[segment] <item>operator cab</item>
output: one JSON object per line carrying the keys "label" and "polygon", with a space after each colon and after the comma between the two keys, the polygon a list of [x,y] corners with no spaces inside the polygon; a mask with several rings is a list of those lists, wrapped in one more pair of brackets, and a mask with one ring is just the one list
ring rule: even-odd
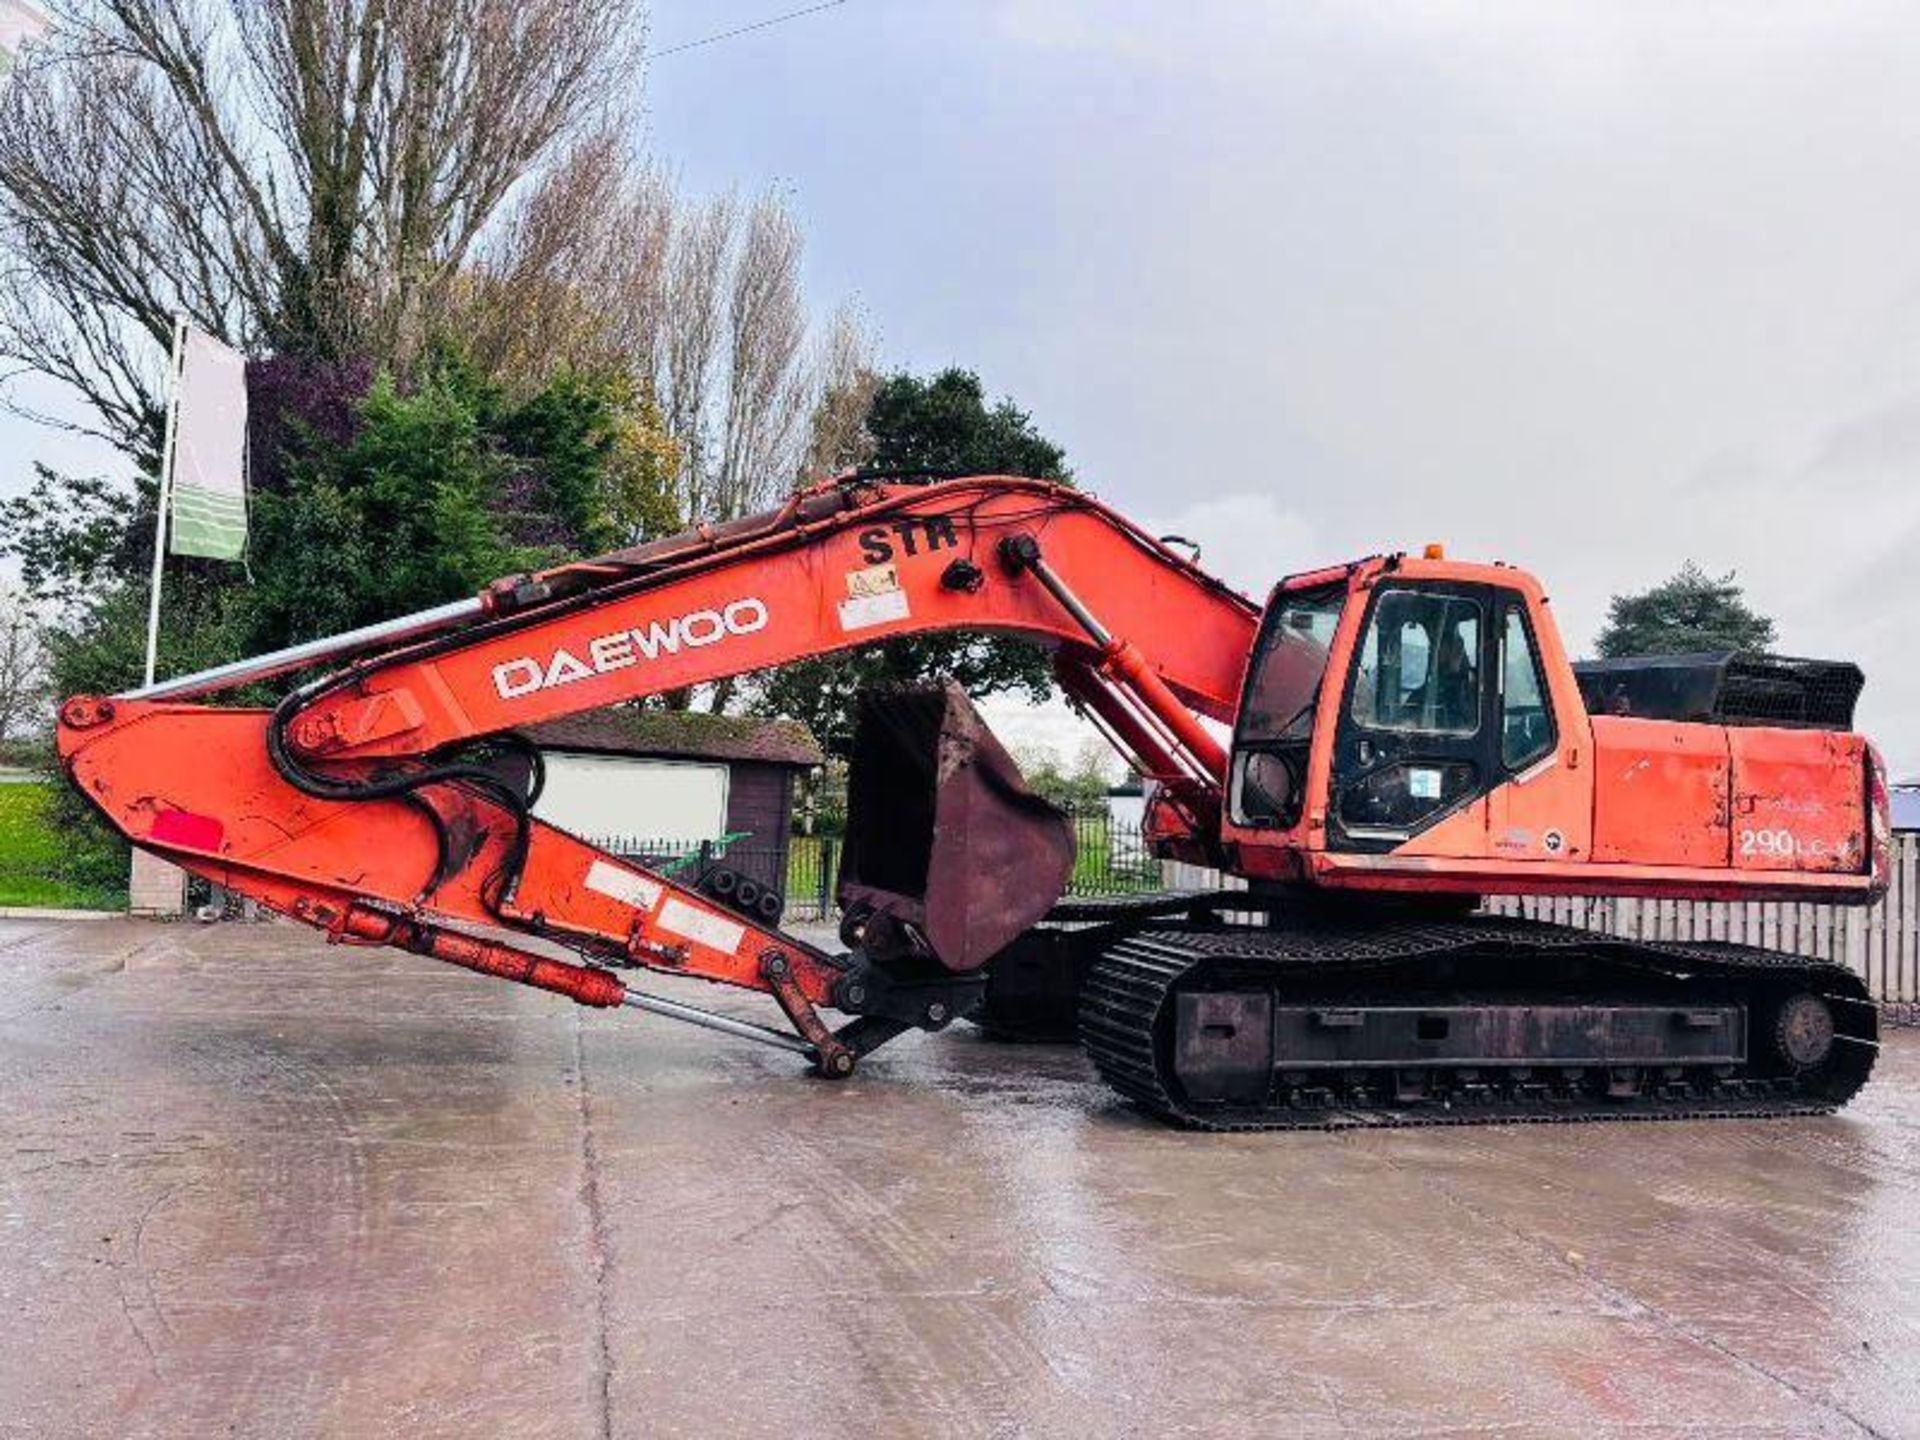
{"label": "operator cab", "polygon": [[1250,661],[1233,748],[1228,818],[1232,828],[1299,833],[1291,840],[1318,849],[1376,852],[1395,848],[1553,755],[1559,739],[1529,597],[1516,572],[1394,558],[1288,580],[1275,590]]}

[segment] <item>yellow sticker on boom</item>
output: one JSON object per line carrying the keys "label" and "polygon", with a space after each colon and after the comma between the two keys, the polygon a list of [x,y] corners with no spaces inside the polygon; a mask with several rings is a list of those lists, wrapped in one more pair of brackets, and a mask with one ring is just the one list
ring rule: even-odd
{"label": "yellow sticker on boom", "polygon": [[848,572],[846,576],[849,598],[862,599],[898,591],[901,587],[897,571],[894,563],[886,563]]}

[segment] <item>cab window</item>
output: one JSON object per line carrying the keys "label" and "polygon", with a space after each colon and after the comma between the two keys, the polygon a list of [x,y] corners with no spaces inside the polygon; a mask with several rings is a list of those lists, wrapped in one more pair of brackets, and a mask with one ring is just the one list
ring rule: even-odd
{"label": "cab window", "polygon": [[1288,828],[1298,822],[1304,797],[1305,774],[1317,706],[1333,640],[1346,599],[1347,589],[1343,583],[1277,596],[1265,619],[1243,697],[1229,789],[1229,810],[1236,824]]}
{"label": "cab window", "polygon": [[1552,752],[1556,735],[1538,658],[1523,607],[1517,603],[1507,604],[1501,646],[1501,688],[1502,700],[1501,749],[1503,765],[1510,771],[1522,770]]}
{"label": "cab window", "polygon": [[1472,736],[1480,727],[1480,604],[1461,595],[1400,590],[1380,593],[1364,638],[1352,693],[1352,718],[1368,729]]}
{"label": "cab window", "polygon": [[1346,598],[1344,584],[1283,596],[1267,617],[1246,690],[1240,721],[1240,742],[1251,743],[1305,739],[1311,732],[1314,712],[1331,645]]}

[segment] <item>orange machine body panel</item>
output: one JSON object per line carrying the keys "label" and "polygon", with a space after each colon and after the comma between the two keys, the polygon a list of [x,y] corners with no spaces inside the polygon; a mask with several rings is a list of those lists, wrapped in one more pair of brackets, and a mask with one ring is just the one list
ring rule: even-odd
{"label": "orange machine body panel", "polygon": [[1604,864],[1648,864],[1703,868],[1725,868],[1729,855],[1729,739],[1726,727],[1607,716],[1594,717],[1594,861]]}
{"label": "orange machine body panel", "polygon": [[1872,823],[1861,778],[1868,772],[1867,746],[1862,736],[1846,733],[1740,728],[1730,730],[1731,857],[1734,868],[1750,872],[1855,875],[1870,865]]}
{"label": "orange machine body panel", "polygon": [[[1506,566],[1395,556],[1282,581],[1270,604],[1344,583],[1347,597],[1336,628],[1324,643],[1324,676],[1314,700],[1313,737],[1304,765],[1304,803],[1292,824],[1254,824],[1230,802],[1220,832],[1232,867],[1251,877],[1349,891],[1479,894],[1606,894],[1711,899],[1798,899],[1867,904],[1884,888],[1874,841],[1886,823],[1872,796],[1870,746],[1852,733],[1589,715],[1544,592],[1532,576]],[[1356,667],[1378,594],[1423,587],[1455,588],[1482,604],[1488,624],[1510,607],[1522,612],[1538,664],[1540,700],[1551,715],[1551,746],[1400,835],[1342,834],[1340,740],[1355,708]],[[1485,723],[1499,725],[1504,690],[1488,694]]]}

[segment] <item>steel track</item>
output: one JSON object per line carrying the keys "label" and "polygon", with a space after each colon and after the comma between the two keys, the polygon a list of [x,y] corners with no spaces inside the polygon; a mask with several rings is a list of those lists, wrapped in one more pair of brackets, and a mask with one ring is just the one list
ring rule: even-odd
{"label": "steel track", "polygon": [[[1163,925],[1145,928],[1117,942],[1091,967],[1082,992],[1079,1036],[1104,1080],[1139,1107],[1174,1123],[1207,1130],[1332,1130],[1438,1125],[1787,1117],[1830,1113],[1846,1103],[1867,1079],[1877,1052],[1876,1013],[1862,981],[1844,966],[1735,945],[1637,941],[1502,916],[1388,925],[1291,923],[1271,928]],[[1448,1071],[1434,1069],[1435,1092],[1418,1104],[1402,1105],[1379,1095],[1382,1070],[1362,1066],[1311,1075],[1309,1083],[1288,1083],[1277,1074],[1263,1106],[1188,1102],[1170,1065],[1171,1001],[1184,990],[1264,984],[1279,998],[1306,982],[1319,994],[1391,982],[1388,970],[1426,970],[1490,956],[1573,975],[1590,965],[1613,977],[1638,973],[1684,987],[1692,980],[1756,998],[1785,984],[1826,998],[1837,1020],[1833,1055],[1808,1074],[1772,1073],[1758,1054],[1737,1074],[1691,1073],[1661,1080],[1631,1099],[1595,1094],[1593,1069],[1532,1065],[1526,1072],[1480,1069],[1471,1085],[1448,1083]],[[1603,988],[1574,997],[1605,1001]]]}

